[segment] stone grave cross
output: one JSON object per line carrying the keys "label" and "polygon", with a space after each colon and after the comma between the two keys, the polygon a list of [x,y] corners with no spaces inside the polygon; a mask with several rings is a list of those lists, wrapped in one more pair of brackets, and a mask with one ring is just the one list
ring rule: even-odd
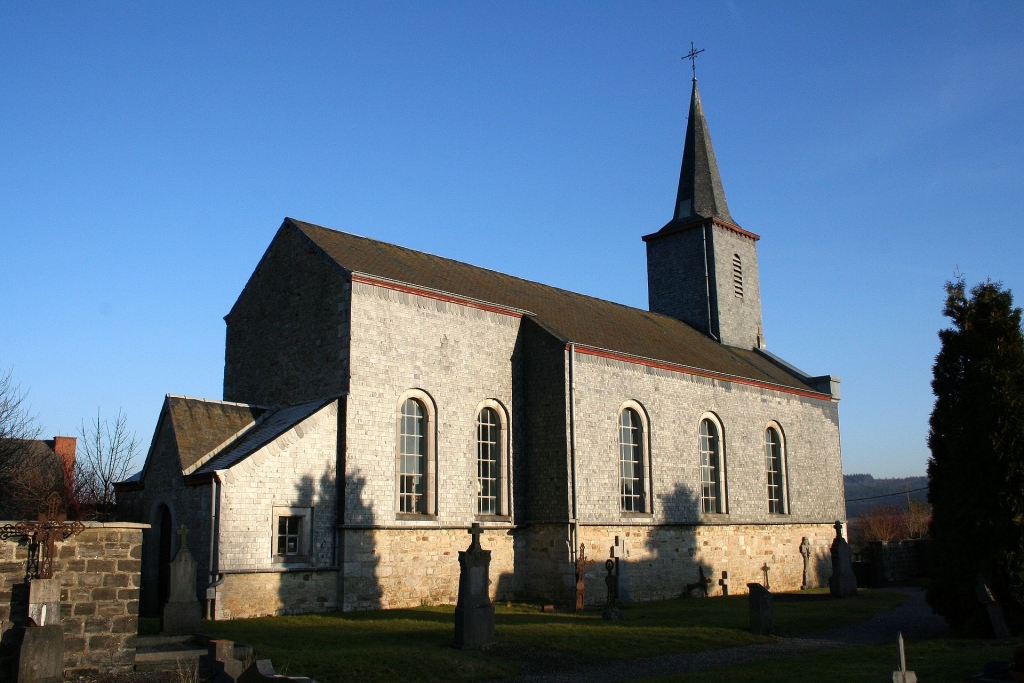
{"label": "stone grave cross", "polygon": [[484,532],[478,523],[473,523],[468,531],[472,536],[471,544],[467,550],[458,552],[460,568],[459,586],[455,617],[455,642],[457,647],[464,649],[479,649],[493,642],[495,633],[494,616],[494,607],[490,599],[490,591],[489,566],[492,552],[482,549],[479,536]]}
{"label": "stone grave cross", "polygon": [[800,590],[805,590],[813,587],[813,581],[810,570],[811,545],[807,537],[803,537],[799,550],[803,558],[803,582]]}
{"label": "stone grave cross", "polygon": [[473,522],[468,532],[472,537],[471,544],[467,552],[471,552],[481,550],[480,539],[483,531],[478,522]]}

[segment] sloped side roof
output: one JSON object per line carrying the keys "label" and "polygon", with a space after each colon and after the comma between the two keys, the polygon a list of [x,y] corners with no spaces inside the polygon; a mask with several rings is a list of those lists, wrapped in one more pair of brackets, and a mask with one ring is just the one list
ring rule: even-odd
{"label": "sloped side roof", "polygon": [[167,399],[168,409],[181,463],[182,471],[186,470],[234,435],[253,425],[267,410],[263,407],[219,401],[169,395]]}
{"label": "sloped side roof", "polygon": [[755,351],[735,348],[720,344],[686,324],[673,318],[552,287],[457,261],[288,218],[282,227],[294,227],[343,269],[528,311],[543,325],[562,340],[597,348],[815,393],[821,393]]}
{"label": "sloped side roof", "polygon": [[282,408],[268,415],[256,426],[212,458],[195,472],[195,475],[207,475],[216,470],[228,469],[257,451],[337,399],[334,397],[309,403]]}

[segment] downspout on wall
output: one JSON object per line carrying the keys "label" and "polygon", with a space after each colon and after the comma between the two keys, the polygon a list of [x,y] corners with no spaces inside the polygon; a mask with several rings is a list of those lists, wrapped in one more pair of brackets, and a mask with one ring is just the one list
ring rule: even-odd
{"label": "downspout on wall", "polygon": [[572,511],[570,523],[570,558],[572,562],[576,562],[579,543],[579,529],[577,479],[576,450],[575,407],[575,343],[569,343],[569,420],[570,442],[571,492],[571,499]]}
{"label": "downspout on wall", "polygon": [[206,619],[216,620],[216,603],[217,587],[224,583],[224,577],[219,572],[219,529],[221,480],[218,471],[214,471],[210,481],[211,495],[210,518],[209,571],[208,577],[209,582],[206,588],[205,605]]}

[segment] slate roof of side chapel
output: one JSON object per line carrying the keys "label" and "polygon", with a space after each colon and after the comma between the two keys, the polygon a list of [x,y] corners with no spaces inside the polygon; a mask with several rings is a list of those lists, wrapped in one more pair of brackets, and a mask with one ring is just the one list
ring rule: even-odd
{"label": "slate roof of side chapel", "polygon": [[168,412],[183,471],[188,469],[236,434],[250,427],[266,412],[267,408],[251,405],[204,399],[167,395]]}
{"label": "slate roof of side chapel", "polygon": [[454,260],[288,218],[280,229],[295,229],[324,254],[343,269],[529,312],[541,325],[561,340],[623,354],[817,394],[821,393],[757,352],[721,344],[686,324],[670,317],[553,287]]}

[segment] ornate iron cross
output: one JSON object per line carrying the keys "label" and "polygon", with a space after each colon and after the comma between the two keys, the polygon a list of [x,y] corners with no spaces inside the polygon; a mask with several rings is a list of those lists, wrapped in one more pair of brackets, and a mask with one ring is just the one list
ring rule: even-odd
{"label": "ornate iron cross", "polygon": [[691,40],[691,51],[686,55],[681,58],[684,59],[688,59],[691,61],[691,65],[693,73],[694,80],[696,79],[695,72],[695,60],[697,56],[701,53],[705,51],[704,49],[697,50],[694,48],[694,44]]}
{"label": "ornate iron cross", "polygon": [[24,521],[13,524],[6,524],[0,527],[0,539],[5,540],[15,537],[27,539],[29,546],[26,579],[36,578],[47,579],[53,577],[53,554],[54,546],[57,541],[63,541],[84,531],[85,527],[80,521],[67,522],[61,498],[55,491],[46,499],[46,507],[40,511],[38,521]]}

